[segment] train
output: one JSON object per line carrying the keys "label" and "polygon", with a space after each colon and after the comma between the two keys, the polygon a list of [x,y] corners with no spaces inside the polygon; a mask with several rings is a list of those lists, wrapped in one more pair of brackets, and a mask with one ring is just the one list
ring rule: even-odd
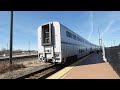
{"label": "train", "polygon": [[50,63],[65,64],[67,60],[71,60],[69,59],[71,58],[75,60],[80,58],[90,53],[94,52],[98,50],[100,50],[100,46],[94,44],[89,42],[89,41],[85,39],[73,31],[71,30],[70,29],[59,22],[58,21],[55,21],[51,22],[45,23],[39,26],[38,29],[38,59],[41,61]]}

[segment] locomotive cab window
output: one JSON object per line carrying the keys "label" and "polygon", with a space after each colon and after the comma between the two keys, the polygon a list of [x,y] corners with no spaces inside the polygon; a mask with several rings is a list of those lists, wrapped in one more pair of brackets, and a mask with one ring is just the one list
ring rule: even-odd
{"label": "locomotive cab window", "polygon": [[42,36],[41,34],[42,38],[42,45],[51,45],[51,24],[46,24],[48,25],[43,25],[42,28],[42,34],[41,32]]}

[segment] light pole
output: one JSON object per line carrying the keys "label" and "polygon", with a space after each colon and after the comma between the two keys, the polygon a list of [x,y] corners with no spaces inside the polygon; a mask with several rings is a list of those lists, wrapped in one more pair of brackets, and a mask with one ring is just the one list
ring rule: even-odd
{"label": "light pole", "polygon": [[115,40],[113,41],[114,43],[114,47],[115,45]]}
{"label": "light pole", "polygon": [[2,44],[0,40],[0,50],[2,51],[2,45],[1,44]]}
{"label": "light pole", "polygon": [[98,28],[99,40],[99,47],[100,45],[100,39],[101,41],[100,37],[99,28]]}
{"label": "light pole", "polygon": [[98,28],[99,40],[99,44],[101,51],[102,49],[102,38],[100,36],[99,28]]}
{"label": "light pole", "polygon": [[12,63],[12,48],[13,36],[13,11],[11,11],[10,24],[10,56],[9,61],[10,59],[10,66]]}
{"label": "light pole", "polygon": [[8,42],[7,44],[7,52],[8,50]]}
{"label": "light pole", "polygon": [[102,38],[100,39],[101,43],[101,48],[102,46]]}

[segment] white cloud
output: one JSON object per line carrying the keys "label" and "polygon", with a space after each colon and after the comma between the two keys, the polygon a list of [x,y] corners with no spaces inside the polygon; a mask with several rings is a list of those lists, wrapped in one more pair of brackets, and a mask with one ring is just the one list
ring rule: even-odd
{"label": "white cloud", "polygon": [[100,36],[100,38],[102,38],[104,34],[108,31],[109,31],[110,27],[112,26],[115,21],[116,20],[111,20],[109,24],[108,24],[106,28],[102,33]]}
{"label": "white cloud", "polygon": [[93,12],[90,12],[91,23],[90,21],[91,30],[89,34],[88,39],[89,41],[91,38],[91,36],[93,32]]}

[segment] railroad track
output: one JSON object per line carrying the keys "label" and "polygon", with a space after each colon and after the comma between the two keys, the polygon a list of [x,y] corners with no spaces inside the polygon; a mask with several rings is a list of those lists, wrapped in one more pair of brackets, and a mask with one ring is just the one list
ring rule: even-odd
{"label": "railroad track", "polygon": [[[38,55],[36,54],[34,55],[28,55],[18,56],[14,56],[13,55],[12,60],[24,59],[33,58],[37,58]],[[0,61],[8,61],[9,59],[9,57],[2,57],[1,59],[0,57]]]}
{"label": "railroad track", "polygon": [[55,64],[57,65],[51,65],[42,69],[35,71],[25,75],[21,76],[17,78],[14,79],[44,79],[57,72],[67,66],[73,63],[74,62],[70,62],[68,63],[67,63],[63,65]]}
{"label": "railroad track", "polygon": [[15,78],[16,79],[44,79],[53,74],[63,68],[59,65],[52,65],[50,66],[49,66],[40,70],[30,73],[26,75]]}

